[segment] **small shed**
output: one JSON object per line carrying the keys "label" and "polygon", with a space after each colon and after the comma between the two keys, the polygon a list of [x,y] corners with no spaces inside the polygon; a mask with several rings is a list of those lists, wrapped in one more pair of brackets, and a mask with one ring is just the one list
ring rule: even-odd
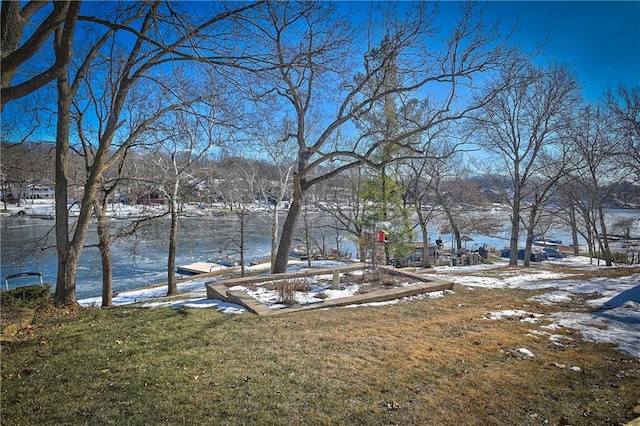
{"label": "small shed", "polygon": [[394,259],[394,266],[399,267],[425,267],[427,264],[431,266],[435,265],[436,255],[436,246],[430,244],[428,248],[429,256],[429,261],[426,262],[424,246],[424,242],[410,242],[402,244],[406,247],[410,249],[410,253],[405,257]]}

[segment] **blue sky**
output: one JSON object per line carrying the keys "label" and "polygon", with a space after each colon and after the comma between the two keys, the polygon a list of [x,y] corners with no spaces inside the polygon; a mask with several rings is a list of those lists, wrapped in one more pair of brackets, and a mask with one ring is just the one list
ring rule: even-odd
{"label": "blue sky", "polygon": [[[608,88],[615,89],[620,82],[629,87],[640,86],[640,0],[632,1],[505,1],[489,0],[485,5],[485,19],[487,24],[500,20],[500,31],[505,34],[515,27],[513,38],[524,51],[532,51],[546,39],[546,47],[538,62],[542,65],[550,61],[570,66],[577,76],[583,89],[583,95],[589,100],[594,101],[601,97]],[[445,27],[459,17],[459,2],[455,0],[439,1],[440,15],[435,24]],[[337,1],[341,7],[366,8],[371,4],[367,1]],[[410,6],[412,2],[399,1],[400,7]]]}
{"label": "blue sky", "polygon": [[549,36],[544,58],[570,65],[577,75],[582,86],[584,96],[593,101],[602,95],[608,87],[615,89],[620,82],[629,87],[640,86],[640,1],[613,2],[609,1],[538,1],[492,1],[487,4],[487,12],[491,18],[502,18],[501,28],[505,30],[517,24],[516,39],[523,48],[531,48],[534,44],[542,41]]}

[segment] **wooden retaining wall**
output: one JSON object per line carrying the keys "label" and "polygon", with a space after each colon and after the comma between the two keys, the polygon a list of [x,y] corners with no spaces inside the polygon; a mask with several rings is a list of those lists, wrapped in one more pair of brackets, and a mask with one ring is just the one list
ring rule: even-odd
{"label": "wooden retaining wall", "polygon": [[274,315],[297,312],[308,310],[368,303],[388,301],[430,292],[449,290],[453,288],[453,283],[451,282],[420,274],[384,266],[379,268],[392,275],[405,276],[422,282],[411,286],[386,288],[363,294],[359,294],[342,298],[328,299],[308,305],[278,309],[271,308],[253,297],[243,290],[230,290],[231,287],[268,281],[273,281],[319,275],[328,275],[337,272],[342,273],[365,268],[363,264],[357,264],[343,267],[327,268],[318,268],[288,273],[247,277],[235,278],[206,284],[207,298],[212,299],[217,299],[240,305],[244,307],[251,312],[260,315]]}

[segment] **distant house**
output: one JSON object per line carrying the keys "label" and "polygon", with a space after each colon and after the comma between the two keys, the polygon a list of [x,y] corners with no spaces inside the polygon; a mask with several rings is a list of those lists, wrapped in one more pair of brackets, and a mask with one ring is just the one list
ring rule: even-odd
{"label": "distant house", "polygon": [[147,193],[137,198],[136,203],[139,205],[164,205],[165,201],[163,197],[159,194],[155,193]]}
{"label": "distant house", "polygon": [[33,200],[36,199],[55,199],[55,190],[51,186],[39,184],[28,184],[25,190],[24,198]]}

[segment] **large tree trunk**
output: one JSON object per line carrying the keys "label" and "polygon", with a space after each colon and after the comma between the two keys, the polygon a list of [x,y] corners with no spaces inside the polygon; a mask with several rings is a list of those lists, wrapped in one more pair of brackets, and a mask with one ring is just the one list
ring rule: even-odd
{"label": "large tree trunk", "polygon": [[286,272],[290,252],[296,224],[301,211],[303,194],[300,184],[295,178],[294,181],[294,193],[292,199],[291,205],[284,223],[273,268],[273,273],[282,273]]}
{"label": "large tree trunk", "polygon": [[[108,307],[112,306],[112,297],[113,289],[112,280],[113,282],[112,274],[113,268],[111,251],[110,238],[107,234],[106,238],[100,237],[99,247],[101,253],[102,275],[102,300],[101,307]],[[98,234],[100,235],[106,231],[100,231],[99,229]],[[97,227],[101,227],[100,223]]]}
{"label": "large tree trunk", "polygon": [[426,222],[419,207],[415,209],[417,214],[419,224],[421,231],[423,242],[424,257],[423,262],[423,266],[428,267],[432,267],[429,254],[428,232],[427,229]]}
{"label": "large tree trunk", "polygon": [[455,218],[453,214],[449,208],[445,208],[445,213],[448,220],[450,224],[453,237],[451,249],[451,256],[453,256],[455,251],[460,251],[462,248],[462,243],[460,231]]}
{"label": "large tree trunk", "polygon": [[520,227],[520,192],[518,188],[516,188],[516,192],[514,195],[514,200],[512,208],[511,221],[510,248],[510,259],[509,266],[517,266],[518,262],[518,242]]}
{"label": "large tree trunk", "polygon": [[271,238],[271,246],[270,263],[271,267],[270,269],[273,274],[275,265],[275,259],[277,254],[278,242],[278,233],[279,221],[278,217],[279,211],[279,199],[275,204],[272,214]]}
{"label": "large tree trunk", "polygon": [[534,235],[534,230],[532,224],[526,228],[527,232],[525,246],[525,250],[523,264],[524,267],[530,267],[530,265]]}
{"label": "large tree trunk", "polygon": [[73,96],[69,87],[67,77],[63,76],[58,79],[57,89],[58,93],[58,114],[56,144],[56,192],[55,196],[56,226],[56,239],[58,258],[58,270],[54,300],[56,306],[66,306],[76,304],[76,277],[80,257],[88,231],[93,210],[99,179],[103,171],[104,158],[109,152],[105,149],[99,150],[96,156],[85,186],[79,214],[72,240],[68,240],[70,236],[69,229],[67,203],[68,170],[69,154],[70,109]]}
{"label": "large tree trunk", "polygon": [[79,253],[75,250],[71,251],[71,244],[69,240],[69,227],[67,205],[68,172],[70,115],[66,113],[70,108],[72,96],[66,78],[60,77],[57,85],[58,97],[58,106],[56,146],[56,164],[55,201],[56,241],[58,264],[54,301],[57,306],[66,306],[76,303],[75,287]]}
{"label": "large tree trunk", "polygon": [[[70,110],[74,95],[69,84],[69,77],[66,71],[57,73],[57,96],[56,161],[55,203],[56,241],[58,264],[54,302],[56,306],[67,306],[76,304],[76,286],[77,272],[81,253],[88,230],[97,186],[97,178],[101,173],[101,168],[92,170],[85,186],[85,191],[80,209],[80,213],[72,241],[70,235],[67,205],[68,193],[69,153],[70,147],[69,138],[71,114]],[[63,68],[69,63],[74,22],[68,22],[70,31],[57,28],[55,36],[54,47],[57,62]],[[76,2],[73,6],[76,16],[80,3]],[[96,161],[105,154],[97,153]]]}
{"label": "large tree trunk", "polygon": [[58,268],[56,282],[56,288],[54,298],[55,305],[59,307],[70,306],[76,304],[76,298],[75,285],[79,260],[79,250],[68,250],[61,255],[59,249],[58,262]]}
{"label": "large tree trunk", "polygon": [[531,209],[529,216],[528,223],[526,227],[526,235],[525,248],[524,261],[523,263],[524,267],[530,267],[532,248],[536,224],[538,220],[539,202],[540,204],[539,198],[536,194],[536,200]]}
{"label": "large tree trunk", "polygon": [[510,259],[509,266],[516,266],[518,261],[518,248],[519,226],[519,214],[514,210],[511,216],[511,223],[510,246]]}
{"label": "large tree trunk", "polygon": [[577,217],[575,207],[572,202],[569,207],[569,215],[571,227],[572,240],[574,256],[579,254],[578,228],[577,225]]}
{"label": "large tree trunk", "polygon": [[586,228],[587,230],[587,234],[586,238],[588,247],[588,254],[591,261],[595,255],[595,227],[592,222],[590,216],[589,218],[588,213],[585,217]]}
{"label": "large tree trunk", "polygon": [[[59,195],[57,191],[62,184],[57,179],[56,186],[56,236],[58,256],[58,270],[54,300],[56,306],[66,306],[76,304],[76,286],[77,272],[81,254],[88,231],[92,216],[96,190],[96,177],[93,173],[89,178],[85,187],[85,194],[82,200],[79,217],[76,223],[73,239],[69,242],[68,212],[66,206],[66,189]],[[66,175],[64,181],[66,182]]]}
{"label": "large tree trunk", "polygon": [[245,275],[245,232],[247,224],[247,214],[249,213],[243,210],[240,215],[240,240],[239,244],[240,258],[240,262],[241,276],[244,277]]}

